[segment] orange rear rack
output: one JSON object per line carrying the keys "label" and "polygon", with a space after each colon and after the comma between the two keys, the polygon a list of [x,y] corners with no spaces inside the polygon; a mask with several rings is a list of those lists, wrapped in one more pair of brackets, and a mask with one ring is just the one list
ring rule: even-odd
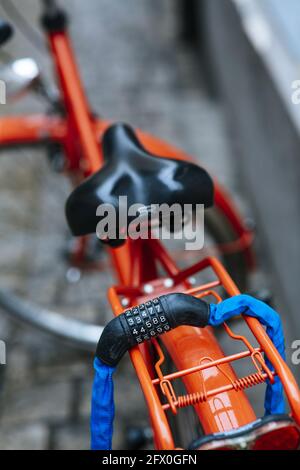
{"label": "orange rear rack", "polygon": [[[130,353],[132,361],[144,392],[149,410],[158,448],[174,448],[172,437],[168,424],[166,412],[170,411],[175,414],[182,408],[193,405],[198,415],[202,417],[198,408],[225,393],[240,393],[249,388],[265,382],[269,379],[273,383],[275,374],[280,377],[291,409],[291,414],[297,424],[300,425],[300,392],[296,382],[289,368],[276,349],[258,320],[247,316],[242,316],[260,347],[255,347],[244,336],[235,334],[225,322],[224,329],[231,339],[243,343],[246,348],[242,351],[228,356],[213,358],[209,356],[199,356],[195,366],[181,368],[171,373],[164,373],[163,368],[165,364],[165,354],[161,345],[161,341],[176,365],[176,340],[195,328],[189,327],[181,327],[171,332],[161,336],[160,341],[152,338],[151,343],[157,357],[156,362],[150,364],[143,347],[134,347]],[[220,302],[222,298],[219,293],[220,287],[227,295],[234,296],[240,293],[236,286],[220,262],[214,257],[206,258],[188,269],[176,271],[175,267],[171,265],[168,256],[164,251],[161,261],[173,281],[172,287],[166,289],[164,279],[152,281],[153,293],[149,295],[145,295],[140,288],[126,287],[120,288],[116,287],[109,289],[109,298],[116,316],[123,311],[121,298],[125,296],[130,299],[130,304],[135,305],[163,293],[182,292],[201,298],[213,298],[214,302]],[[239,378],[227,368],[233,363],[243,358],[251,358],[254,368],[254,372]],[[187,281],[189,277],[208,268],[214,273],[215,279],[200,286],[191,288]],[[199,374],[206,374],[217,369],[223,379],[222,384],[215,387],[207,387],[204,379],[199,383]],[[176,395],[173,384],[177,379],[182,379],[188,391],[185,395]],[[232,422],[233,430],[244,422],[253,422],[256,418],[250,407],[245,416],[237,423]],[[262,353],[266,354],[274,368],[274,373],[266,365]],[[191,391],[192,377],[198,377],[198,388]],[[210,430],[206,425],[206,433],[215,432],[216,426]],[[182,331],[172,336],[175,331]],[[225,427],[225,431],[230,429]]]}

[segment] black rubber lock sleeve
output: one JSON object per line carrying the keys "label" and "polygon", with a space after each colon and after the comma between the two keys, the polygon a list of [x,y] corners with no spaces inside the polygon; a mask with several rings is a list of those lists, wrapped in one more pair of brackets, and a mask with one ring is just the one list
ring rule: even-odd
{"label": "black rubber lock sleeve", "polygon": [[204,327],[208,325],[210,311],[209,304],[202,300],[189,295],[179,293],[165,295],[151,300],[127,310],[123,313],[109,322],[104,329],[97,346],[96,355],[101,361],[110,366],[116,366],[123,356],[129,349],[150,339],[167,332],[179,326],[186,325],[198,327]]}

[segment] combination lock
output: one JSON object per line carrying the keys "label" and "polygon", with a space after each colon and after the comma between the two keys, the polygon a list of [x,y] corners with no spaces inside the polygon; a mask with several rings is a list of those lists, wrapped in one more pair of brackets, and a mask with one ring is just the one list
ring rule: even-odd
{"label": "combination lock", "polygon": [[189,295],[179,293],[164,295],[141,304],[127,310],[117,317],[112,320],[105,328],[101,336],[97,348],[96,355],[102,362],[115,367],[126,351],[133,347],[167,332],[174,328],[184,325],[203,327],[208,324],[209,316],[209,305],[202,300]]}

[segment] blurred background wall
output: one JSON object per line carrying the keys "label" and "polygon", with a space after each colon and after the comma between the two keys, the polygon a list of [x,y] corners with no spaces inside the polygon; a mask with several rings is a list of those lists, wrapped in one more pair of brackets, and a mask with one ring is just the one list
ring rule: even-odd
{"label": "blurred background wall", "polygon": [[269,274],[277,301],[291,319],[295,331],[299,332],[298,298],[300,271],[300,154],[299,137],[300,107],[292,103],[292,83],[299,78],[300,46],[299,24],[300,18],[300,7],[298,1],[256,0],[202,0],[185,3],[186,31],[193,32],[190,38],[197,47],[205,72],[208,89],[215,95],[221,97],[225,105],[227,121],[231,139],[234,164],[238,166],[244,193],[249,197],[254,213],[264,252],[268,255]]}

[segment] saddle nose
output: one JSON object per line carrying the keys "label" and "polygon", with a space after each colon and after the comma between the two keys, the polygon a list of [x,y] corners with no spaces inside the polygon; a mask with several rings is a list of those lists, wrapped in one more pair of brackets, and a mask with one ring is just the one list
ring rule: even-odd
{"label": "saddle nose", "polygon": [[[127,208],[137,203],[147,208],[153,205],[167,204],[171,206],[177,203],[182,207],[186,204],[194,205],[201,204],[209,208],[213,203],[214,190],[212,180],[204,169],[192,163],[179,160],[155,156],[146,150],[139,141],[133,129],[125,124],[115,124],[108,129],[103,138],[103,151],[105,162],[103,167],[74,190],[69,197],[66,204],[66,216],[70,229],[75,236],[87,235],[96,231],[96,227],[100,219],[96,214],[97,208],[103,204],[112,206],[116,212],[118,221],[120,209],[120,196],[127,196]],[[121,228],[126,231],[132,219],[127,216],[127,226]]]}

